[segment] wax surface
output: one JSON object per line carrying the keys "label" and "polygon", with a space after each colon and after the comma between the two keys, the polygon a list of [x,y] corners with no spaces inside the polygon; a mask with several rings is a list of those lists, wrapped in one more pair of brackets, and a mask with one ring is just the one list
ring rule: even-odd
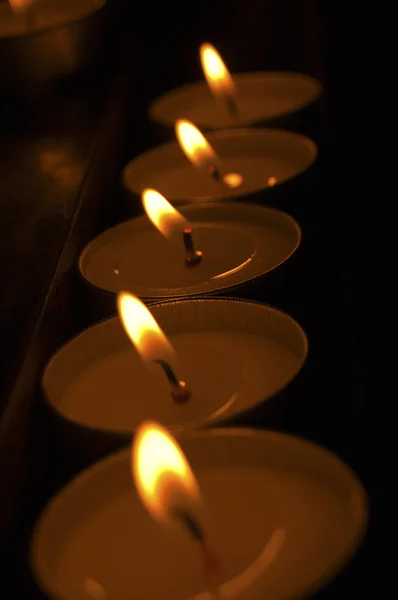
{"label": "wax surface", "polygon": [[[91,14],[105,4],[106,0],[37,0],[32,6],[32,11],[33,17],[29,22],[29,32],[37,31],[68,24]],[[4,3],[0,3],[0,37],[17,36],[27,33],[27,23],[25,15],[13,12],[8,2]]]}
{"label": "wax surface", "polygon": [[185,251],[181,237],[176,236],[172,242],[164,237],[146,217],[133,219],[109,230],[95,239],[83,252],[80,262],[80,269],[85,278],[97,287],[116,293],[126,289],[141,297],[160,297],[209,292],[244,282],[263,274],[285,261],[297,248],[301,235],[297,225],[290,217],[278,211],[236,203],[216,206],[212,204],[196,205],[181,210],[191,224],[194,234],[195,248],[203,253],[202,262],[194,268],[188,269],[185,264]]}
{"label": "wax surface", "polygon": [[[218,583],[222,583],[240,574],[259,556],[276,528],[284,528],[284,541],[273,561],[248,588],[238,595],[239,600],[283,600],[308,587],[327,570],[331,562],[338,560],[341,550],[341,541],[352,526],[352,508],[347,500],[322,481],[288,469],[244,466],[199,468],[195,470],[206,503],[209,539],[220,558],[221,568]],[[60,545],[52,549],[50,573],[64,593],[65,599],[82,600],[95,597],[86,593],[84,581],[88,578],[94,580],[105,590],[107,599],[130,600],[184,600],[206,589],[201,568],[201,556],[197,545],[179,528],[163,529],[149,517],[140,503],[127,477],[124,485],[118,484],[109,472],[109,486],[106,492],[92,492],[92,508],[83,520],[68,516],[72,524],[61,536]],[[102,495],[108,495],[108,500],[102,501]]]}
{"label": "wax surface", "polygon": [[199,127],[216,128],[243,126],[258,122],[266,121],[277,117],[295,112],[314,102],[321,93],[321,86],[317,81],[308,76],[294,73],[282,73],[264,72],[238,74],[233,76],[237,89],[237,114],[231,114],[222,99],[216,99],[205,82],[198,82],[169,92],[154,101],[149,110],[150,117],[155,121],[168,125],[172,127],[177,119],[188,119]]}
{"label": "wax surface", "polygon": [[[136,236],[115,237],[112,243],[100,246],[87,265],[87,277],[92,281],[101,280],[101,286],[116,291],[127,289],[133,291],[137,288],[145,287],[154,292],[159,288],[174,288],[197,285],[237,267],[245,262],[255,254],[254,240],[250,238],[250,232],[241,232],[238,227],[219,227],[204,223],[195,227],[197,242],[196,247],[203,252],[202,263],[195,268],[189,269],[185,266],[185,252],[181,235],[179,242],[171,243],[149,224],[147,230]],[[271,244],[274,238],[272,230],[263,232],[269,236]]]}
{"label": "wax surface", "polygon": [[295,166],[291,162],[269,156],[258,157],[242,156],[238,157],[222,157],[223,173],[238,173],[244,178],[241,186],[233,190],[229,190],[215,182],[206,172],[197,169],[189,163],[166,170],[161,167],[152,174],[153,179],[152,186],[167,198],[199,198],[232,197],[236,195],[244,195],[268,187],[270,178],[274,178],[278,181],[285,180],[295,175]]}
{"label": "wax surface", "polygon": [[199,421],[214,416],[230,416],[249,408],[284,387],[295,375],[299,369],[301,361],[291,349],[269,338],[237,332],[219,331],[201,331],[168,336],[181,363],[181,372],[193,394],[188,404],[178,405],[171,399],[169,386],[159,366],[148,369],[134,348],[127,342],[124,348],[90,364],[73,379],[60,398],[53,400],[59,411],[71,420],[93,427],[127,432],[132,431],[144,420],[152,419],[157,420],[168,426]]}
{"label": "wax surface", "polygon": [[[236,226],[220,227],[203,224],[196,228],[198,242],[195,246],[203,252],[202,262],[196,268],[188,269],[185,265],[185,252],[182,244],[172,244],[157,231],[149,228],[140,235],[115,238],[110,243],[99,246],[87,262],[85,273],[87,279],[102,288],[116,292],[127,289],[136,294],[146,296],[168,295],[166,291],[172,288],[192,288],[198,291],[222,287],[245,276],[246,272],[253,275],[253,266],[261,267],[265,273],[287,257],[292,249],[292,240],[280,230],[269,227],[257,227],[253,225],[245,230]],[[262,246],[260,256],[257,242]],[[262,271],[254,271],[254,276]]]}
{"label": "wax surface", "polygon": [[205,136],[218,156],[223,174],[236,173],[242,175],[243,181],[239,187],[229,189],[211,178],[207,171],[199,169],[192,165],[185,156],[177,143],[171,143],[160,146],[141,155],[131,161],[124,170],[124,182],[127,188],[137,193],[148,187],[156,189],[170,201],[177,200],[182,201],[243,196],[293,178],[304,171],[315,161],[317,154],[316,146],[310,139],[298,134],[274,129],[233,129],[224,131],[211,132]]}

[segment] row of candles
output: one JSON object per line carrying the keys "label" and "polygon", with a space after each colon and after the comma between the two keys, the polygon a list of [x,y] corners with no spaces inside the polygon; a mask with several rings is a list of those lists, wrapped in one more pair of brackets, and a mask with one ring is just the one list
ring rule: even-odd
{"label": "row of candles", "polygon": [[[296,377],[307,356],[307,339],[299,324],[286,314],[261,303],[201,296],[242,286],[278,267],[298,249],[302,232],[293,218],[279,210],[242,201],[255,192],[264,191],[300,174],[316,160],[316,144],[302,135],[281,131],[237,127],[279,113],[277,104],[269,108],[263,94],[272,78],[265,73],[232,78],[216,50],[207,43],[200,52],[207,83],[176,90],[155,101],[149,112],[159,123],[175,123],[177,140],[135,158],[124,170],[123,181],[132,194],[141,194],[145,215],[127,221],[101,234],[86,247],[79,260],[79,269],[93,296],[111,295],[119,316],[105,319],[72,339],[50,359],[43,377],[43,394],[62,428],[64,442],[80,454],[83,465],[95,454],[104,455],[111,439],[117,449],[133,436],[132,448],[118,450],[86,469],[52,500],[37,524],[31,547],[36,580],[50,598],[69,600],[158,600],[281,599],[312,594],[342,565],[359,544],[366,520],[366,501],[362,486],[350,469],[331,453],[304,440],[278,433],[235,428],[215,428],[267,401]],[[280,99],[282,115],[314,101],[320,87],[306,77],[280,74],[273,78],[290,81]],[[295,81],[316,90],[304,102],[294,85]],[[234,128],[204,136],[195,124],[212,128],[226,126]],[[183,108],[192,109],[196,124],[188,120]],[[168,300],[148,307],[143,302],[154,299]],[[213,105],[207,96],[209,86],[214,94]]]}

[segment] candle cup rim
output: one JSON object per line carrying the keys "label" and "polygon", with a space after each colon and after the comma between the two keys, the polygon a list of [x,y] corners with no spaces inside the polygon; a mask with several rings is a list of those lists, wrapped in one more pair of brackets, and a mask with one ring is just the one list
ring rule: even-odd
{"label": "candle cup rim", "polygon": [[[213,303],[248,305],[263,309],[267,314],[275,314],[288,320],[300,338],[301,348],[298,358],[299,364],[290,378],[285,380],[282,386],[278,388],[268,395],[260,395],[258,399],[247,407],[237,412],[224,416],[213,412],[205,417],[172,425],[165,424],[170,431],[176,434],[187,431],[193,431],[205,428],[218,426],[218,424],[228,423],[231,419],[244,416],[257,408],[266,402],[274,400],[278,401],[279,394],[293,383],[302,370],[307,360],[309,348],[308,338],[303,328],[291,315],[280,309],[262,302],[239,298],[206,296],[192,299],[167,299],[151,302],[147,307],[152,308],[161,307],[167,309],[168,305],[183,304],[191,306],[205,302],[206,304]],[[79,429],[105,436],[114,436],[125,440],[135,434],[135,427],[129,431],[118,429],[109,429],[81,422],[65,415],[48,392],[46,382],[50,375],[54,363],[62,352],[66,350],[69,344],[77,340],[88,332],[101,325],[105,326],[119,323],[119,317],[115,315],[103,319],[93,324],[64,342],[53,354],[44,367],[40,380],[42,396],[48,408],[58,418],[71,424]]]}
{"label": "candle cup rim", "polygon": [[[8,35],[0,35],[0,43],[14,40],[29,39],[50,33],[57,30],[74,26],[96,15],[108,5],[108,0],[96,0],[97,2],[94,6],[94,4],[88,12],[71,20],[53,25],[48,25],[30,30],[17,33],[12,33]],[[8,2],[4,3],[8,5]]]}
{"label": "candle cup rim", "polygon": [[[318,157],[318,146],[311,138],[301,133],[279,128],[253,127],[238,127],[227,129],[218,129],[211,130],[206,133],[206,138],[211,145],[229,138],[263,137],[284,139],[300,143],[301,147],[305,147],[308,151],[309,156],[304,165],[292,175],[277,181],[271,188],[277,188],[297,177],[309,169],[316,161]],[[130,185],[129,173],[133,167],[137,168],[137,164],[159,154],[165,153],[169,150],[181,149],[177,141],[170,141],[149,149],[141,153],[129,161],[122,170],[122,182],[125,188],[129,193],[138,194],[142,193],[142,188],[147,186],[137,185],[134,181],[134,186]],[[188,201],[186,195],[167,196],[170,202],[176,201],[195,202],[219,201],[228,198],[238,202],[241,195],[241,189],[238,187],[230,190],[229,196],[193,196],[189,196]],[[243,192],[243,197],[249,197],[254,194],[261,192],[265,192],[269,187],[265,184],[248,192]]]}
{"label": "candle cup rim", "polygon": [[[227,428],[186,431],[175,436],[177,441],[182,444],[184,450],[184,441],[214,438],[247,438],[251,439],[294,444],[296,449],[302,449],[316,453],[318,457],[329,462],[333,461],[334,466],[338,468],[339,481],[344,477],[345,488],[350,491],[354,499],[352,511],[355,515],[357,524],[352,530],[349,539],[345,541],[345,546],[339,557],[332,562],[312,583],[311,596],[323,588],[337,574],[344,568],[360,547],[366,535],[369,518],[369,503],[368,496],[362,483],[356,472],[344,461],[332,451],[314,442],[302,437],[276,431],[256,429],[247,427]],[[130,465],[131,457],[131,448],[127,447],[119,450],[98,461],[78,474],[58,491],[50,500],[43,510],[33,529],[29,547],[29,560],[35,580],[41,589],[52,598],[61,600],[62,596],[57,585],[52,582],[46,564],[46,556],[39,552],[41,529],[49,515],[61,504],[61,508],[67,504],[69,495],[103,473],[120,463],[127,461]],[[302,600],[303,594],[309,591],[307,585],[307,590],[301,590],[295,593],[291,600]]]}
{"label": "candle cup rim", "polygon": [[[192,288],[198,288],[201,284],[173,288],[167,287],[152,288],[158,290],[158,295],[151,295],[149,286],[147,294],[137,294],[144,302],[161,301],[169,298],[173,299],[196,298],[213,293],[221,293],[227,290],[237,290],[251,281],[255,281],[272,273],[291,259],[300,247],[302,240],[302,231],[300,226],[294,218],[286,212],[278,208],[260,205],[249,202],[244,203],[236,200],[223,204],[218,201],[187,204],[179,209],[183,213],[199,210],[201,206],[208,209],[214,207],[218,210],[226,210],[226,220],[228,216],[228,210],[241,210],[245,212],[252,211],[253,213],[274,215],[285,221],[294,230],[296,237],[295,243],[286,256],[270,268],[262,270],[253,276],[248,275],[234,283],[228,283],[228,277],[219,280],[220,284],[209,290],[204,291],[198,290],[192,292]],[[89,279],[86,275],[85,261],[94,247],[112,231],[124,228],[129,224],[141,219],[143,221],[147,218],[144,214],[122,222],[102,232],[87,244],[83,249],[78,260],[78,272],[81,279],[97,293],[113,298],[118,292],[101,287]],[[167,291],[167,296],[161,294]]]}
{"label": "candle cup rim", "polygon": [[[296,114],[316,103],[323,93],[323,86],[320,80],[308,74],[289,70],[285,71],[269,70],[271,71],[245,71],[232,74],[233,79],[237,85],[253,80],[265,81],[278,78],[281,81],[290,79],[296,81],[301,81],[308,85],[308,90],[311,86],[313,91],[311,96],[296,107],[292,109],[287,109],[281,112],[276,112],[267,117],[259,118],[249,121],[246,125],[270,121]],[[169,128],[174,127],[174,119],[158,115],[159,107],[164,102],[175,96],[192,91],[193,95],[198,90],[203,88],[207,89],[208,85],[205,79],[187,83],[172,89],[167,90],[155,98],[149,105],[147,114],[151,122]],[[197,125],[208,131],[217,130],[218,126],[205,123],[198,122]]]}

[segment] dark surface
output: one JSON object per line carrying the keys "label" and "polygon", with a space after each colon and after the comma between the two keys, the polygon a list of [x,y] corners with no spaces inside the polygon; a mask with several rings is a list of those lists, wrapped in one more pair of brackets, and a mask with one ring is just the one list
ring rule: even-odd
{"label": "dark surface", "polygon": [[0,333],[3,344],[7,344],[7,352],[3,354],[0,369],[0,397],[5,398],[5,393],[16,374],[18,362],[23,351],[24,341],[35,323],[63,247],[85,173],[91,159],[98,126],[108,95],[106,88],[94,91],[90,96],[82,94],[63,97],[49,107],[47,113],[39,112],[25,121],[26,114],[19,112],[21,121],[9,125],[9,114],[3,115],[3,134],[0,144],[2,159],[0,163],[1,196],[0,213],[0,275],[3,289],[0,308]]}
{"label": "dark surface", "polygon": [[[355,597],[367,589],[377,569],[381,528],[381,505],[384,489],[379,462],[381,436],[374,407],[378,328],[373,312],[380,283],[380,260],[378,224],[364,197],[378,198],[383,192],[377,177],[363,177],[381,172],[378,132],[380,108],[367,75],[377,73],[376,47],[365,44],[365,24],[371,26],[373,15],[363,9],[361,29],[356,16],[340,3],[314,2],[246,2],[234,0],[226,12],[224,4],[213,4],[210,12],[205,8],[193,15],[168,8],[167,21],[144,6],[134,20],[134,63],[140,66],[130,78],[134,107],[126,134],[127,150],[124,161],[147,147],[152,133],[144,112],[150,99],[169,88],[201,78],[196,49],[204,39],[216,45],[233,71],[277,68],[302,71],[318,78],[324,83],[322,139],[319,164],[321,181],[319,202],[312,219],[314,285],[292,312],[306,330],[310,343],[308,389],[310,410],[297,416],[297,428],[313,439],[333,449],[358,471],[370,494],[371,518],[368,542],[347,574],[323,593],[324,598]],[[18,133],[24,144],[17,145],[12,135],[5,159],[0,160],[1,179],[7,182],[1,209],[0,268],[5,286],[1,302],[1,326],[9,347],[0,371],[10,382],[29,343],[29,331],[33,330],[68,233],[68,222],[75,206],[81,202],[80,185],[89,163],[106,95],[81,92],[53,105],[48,115],[33,119],[36,138]],[[31,464],[41,466],[39,479],[43,490],[26,515],[26,530],[44,498],[57,486],[53,467],[47,459],[52,447],[47,447],[40,410],[31,417],[32,440],[29,448],[41,448]],[[48,173],[38,166],[48,151],[67,152],[63,163],[47,153]],[[78,311],[73,303],[68,305],[72,323],[77,327]],[[34,599],[33,590],[27,583],[20,594]],[[158,43],[147,43],[148,23]],[[102,162],[97,162],[92,177],[98,179]],[[46,312],[54,318],[54,304],[49,301]],[[108,215],[100,227],[110,223],[114,215]],[[45,331],[53,329],[51,319],[47,319]],[[21,545],[15,544],[14,556],[21,552]],[[17,316],[17,305],[24,309],[22,317]]]}
{"label": "dark surface", "polygon": [[110,0],[110,8],[107,13],[108,27],[104,34],[101,50],[91,66],[73,80],[54,83],[52,91],[41,97],[35,93],[31,98],[16,91],[15,97],[2,92],[0,100],[0,175],[1,187],[0,218],[0,274],[2,285],[0,304],[0,336],[7,351],[2,356],[0,367],[0,417],[3,410],[7,395],[18,372],[18,365],[24,353],[50,285],[77,205],[77,199],[101,133],[101,123],[120,67],[126,30],[116,8],[121,6],[124,0]]}
{"label": "dark surface", "polygon": [[0,206],[0,270],[3,280],[0,308],[0,325],[3,347],[0,375],[0,544],[1,597],[42,598],[31,582],[27,557],[29,535],[34,520],[48,497],[56,488],[58,481],[50,435],[35,388],[44,363],[62,340],[83,323],[86,316],[80,314],[78,296],[73,295],[76,259],[81,248],[97,232],[101,222],[111,214],[108,200],[118,183],[129,111],[130,81],[135,65],[127,69],[124,61],[133,57],[125,27],[114,29],[116,21],[110,20],[107,43],[96,63],[78,79],[57,85],[48,96],[35,99],[2,97],[0,104],[0,173],[2,200]]}

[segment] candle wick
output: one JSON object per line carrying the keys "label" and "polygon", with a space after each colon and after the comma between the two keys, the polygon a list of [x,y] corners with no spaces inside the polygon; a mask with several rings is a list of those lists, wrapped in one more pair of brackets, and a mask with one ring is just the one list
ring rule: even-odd
{"label": "candle wick", "polygon": [[224,183],[224,180],[220,170],[216,165],[211,165],[208,167],[208,171],[211,176],[215,181],[219,182]]}
{"label": "candle wick", "polygon": [[186,227],[183,231],[183,241],[186,253],[185,263],[186,267],[191,268],[196,266],[201,263],[202,258],[203,254],[201,251],[196,251],[194,245],[192,234],[192,227]]}
{"label": "candle wick", "polygon": [[174,401],[181,404],[185,403],[191,399],[191,393],[187,387],[185,382],[178,380],[172,368],[166,360],[157,359],[153,361],[160,365],[164,372],[168,381],[169,381],[171,389],[171,394]]}
{"label": "candle wick", "polygon": [[208,574],[212,574],[215,572],[218,565],[218,561],[214,553],[211,551],[206,542],[206,537],[203,530],[197,521],[188,511],[176,507],[173,511],[174,516],[179,520],[194,539],[201,544],[203,552],[203,561],[205,570]]}
{"label": "candle wick", "polygon": [[231,115],[236,116],[238,112],[238,108],[236,98],[237,97],[228,95],[226,98],[226,102],[228,110],[229,111]]}
{"label": "candle wick", "polygon": [[213,585],[214,574],[217,572],[219,563],[216,556],[208,546],[206,542],[206,537],[204,532],[195,518],[186,510],[178,508],[174,508],[172,512],[174,516],[179,520],[191,536],[201,545],[203,554],[203,565],[206,576],[211,587],[210,592],[214,600],[219,600],[220,596],[218,590],[218,586]]}
{"label": "candle wick", "polygon": [[205,536],[203,530],[193,516],[186,511],[179,508],[173,509],[173,514],[183,525],[194,539],[203,545],[205,541]]}

